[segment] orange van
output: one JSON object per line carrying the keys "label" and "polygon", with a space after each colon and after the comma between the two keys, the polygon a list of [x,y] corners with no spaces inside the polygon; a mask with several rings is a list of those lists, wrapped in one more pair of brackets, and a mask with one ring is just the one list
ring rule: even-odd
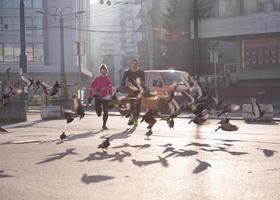
{"label": "orange van", "polygon": [[[141,106],[142,110],[149,109],[154,109],[158,110],[162,113],[168,113],[168,108],[166,104],[166,101],[163,100],[167,98],[169,92],[174,88],[171,87],[174,87],[174,82],[178,84],[186,82],[189,78],[189,74],[183,71],[171,70],[146,70],[145,73],[145,77],[146,85],[149,87],[151,91],[155,91],[158,93],[158,97],[152,98],[144,98],[143,97]],[[182,94],[180,91],[176,91],[175,94],[175,99],[180,103],[183,99]]]}

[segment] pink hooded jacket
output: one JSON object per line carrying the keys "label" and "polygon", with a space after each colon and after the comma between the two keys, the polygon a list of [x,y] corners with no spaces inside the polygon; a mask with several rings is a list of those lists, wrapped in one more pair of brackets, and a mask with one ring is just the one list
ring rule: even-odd
{"label": "pink hooded jacket", "polygon": [[93,92],[97,91],[98,96],[102,98],[103,97],[109,94],[112,94],[112,83],[108,78],[107,76],[105,77],[101,75],[97,77],[92,81],[92,82],[90,86],[90,91],[89,89],[88,97],[91,98],[93,97]]}

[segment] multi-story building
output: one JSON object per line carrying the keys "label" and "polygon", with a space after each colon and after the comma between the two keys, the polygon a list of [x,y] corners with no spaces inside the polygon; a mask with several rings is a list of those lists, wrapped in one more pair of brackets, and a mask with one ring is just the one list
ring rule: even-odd
{"label": "multi-story building", "polygon": [[[91,66],[89,58],[90,53],[89,32],[86,30],[89,25],[89,0],[25,0],[26,53],[28,64],[27,63],[28,74],[35,78],[39,78],[51,84],[56,80],[60,80],[60,61],[61,57],[60,52],[60,28],[59,17],[52,16],[58,13],[58,8],[64,9],[62,14],[64,23],[64,46],[65,70],[68,83],[79,83],[79,65],[81,68],[81,74],[82,86],[88,86],[90,80],[92,75],[91,70]],[[20,35],[19,0],[0,0],[0,75],[3,79],[3,72],[10,67],[13,74],[19,74]],[[80,55],[77,54],[77,44],[80,43]],[[83,11],[79,15],[77,11]],[[76,87],[73,91],[77,90]]]}
{"label": "multi-story building", "polygon": [[198,24],[198,36],[201,44],[200,74],[214,74],[214,65],[210,63],[209,56],[209,47],[215,47],[216,52],[218,73],[220,78],[223,78],[224,86],[231,86],[237,88],[240,92],[236,95],[250,95],[254,94],[258,91],[264,90],[268,94],[280,94],[280,4],[280,0],[217,0],[210,4],[201,17]]}
{"label": "multi-story building", "polygon": [[98,1],[91,4],[91,19],[92,17],[91,29],[95,31],[92,32],[92,59],[94,75],[96,77],[99,73],[99,68],[100,64],[104,63],[108,66],[109,70],[109,76],[115,86],[120,84],[122,75],[124,70],[128,67],[130,59],[134,57],[138,56],[138,52],[137,45],[139,36],[136,30],[138,21],[136,17],[139,9],[137,5],[132,2],[128,1],[128,3],[122,2],[118,4],[114,4],[114,0],[110,6],[105,3],[101,5]]}

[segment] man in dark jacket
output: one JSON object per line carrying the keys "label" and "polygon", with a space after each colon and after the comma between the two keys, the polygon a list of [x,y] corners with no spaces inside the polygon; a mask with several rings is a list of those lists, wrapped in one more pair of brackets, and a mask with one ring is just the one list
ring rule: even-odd
{"label": "man in dark jacket", "polygon": [[[124,73],[122,80],[122,85],[126,85],[126,81],[128,81],[134,85],[135,86],[137,86],[137,79],[140,79],[142,85],[145,85],[145,78],[144,71],[139,68],[139,63],[138,59],[134,58],[131,60],[130,69],[126,70]],[[140,99],[133,101],[133,104],[135,107],[133,114],[130,118],[128,124],[129,125],[134,125],[136,128],[138,125],[138,120],[141,109],[141,99]]]}

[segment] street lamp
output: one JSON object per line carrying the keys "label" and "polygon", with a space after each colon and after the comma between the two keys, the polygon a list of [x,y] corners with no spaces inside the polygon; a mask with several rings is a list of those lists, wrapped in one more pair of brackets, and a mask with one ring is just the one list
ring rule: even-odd
{"label": "street lamp", "polygon": [[[38,11],[36,12],[45,15],[49,15],[55,17],[59,17],[60,27],[60,56],[61,54],[60,64],[61,70],[60,68],[61,78],[61,84],[65,86],[65,87],[62,88],[62,95],[65,100],[68,97],[66,85],[67,83],[65,72],[65,68],[64,51],[64,21],[63,17],[65,16],[76,15],[74,16],[78,17],[78,15],[85,13],[85,11],[75,11],[76,10],[74,8],[70,7],[59,8],[55,7],[50,7],[45,10],[41,11]],[[55,12],[53,14],[49,14],[48,11],[48,10],[52,8],[55,8]],[[67,9],[75,10],[74,11],[76,12],[70,13],[65,13],[63,12]]]}

